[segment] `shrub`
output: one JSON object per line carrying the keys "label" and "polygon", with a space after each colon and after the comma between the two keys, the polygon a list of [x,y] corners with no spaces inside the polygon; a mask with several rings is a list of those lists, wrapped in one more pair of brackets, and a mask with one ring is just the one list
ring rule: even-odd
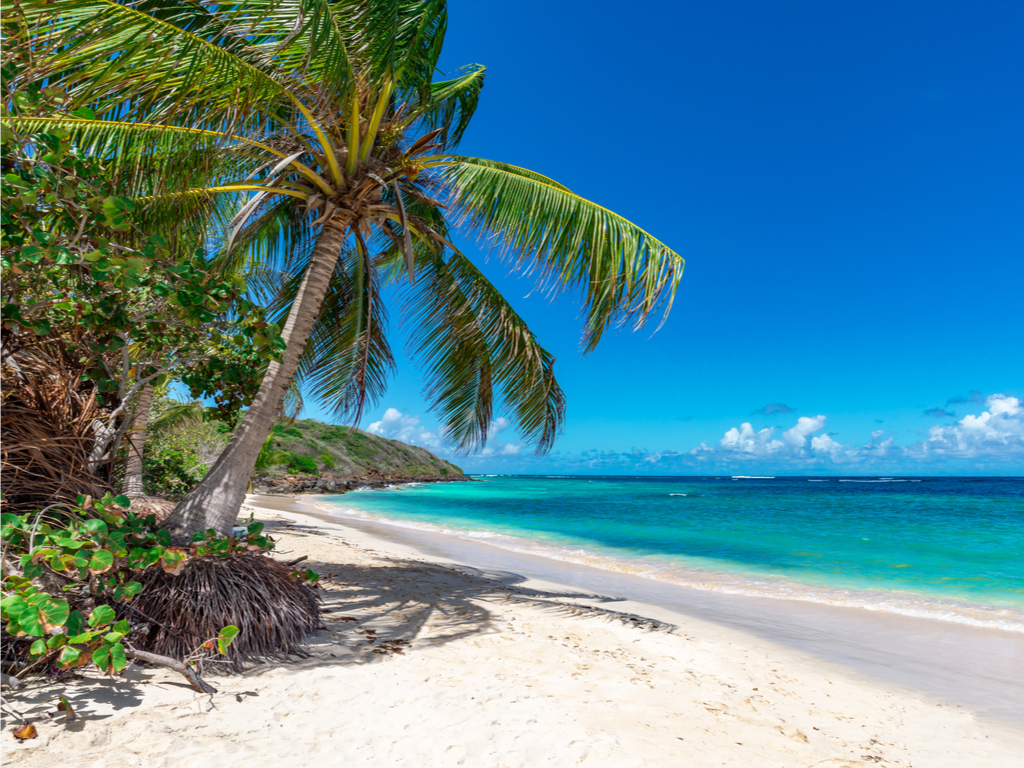
{"label": "shrub", "polygon": [[292,428],[288,428],[284,430],[283,434],[286,435],[300,438],[304,437],[301,431],[293,427]]}
{"label": "shrub", "polygon": [[293,454],[291,454],[291,458],[288,463],[289,469],[289,473],[294,474],[298,473],[313,474],[318,474],[319,470],[316,462],[312,457]]}
{"label": "shrub", "polygon": [[320,463],[327,469],[335,469],[335,464],[334,459],[326,452],[321,455],[320,459]]}
{"label": "shrub", "polygon": [[285,428],[281,425],[276,425],[272,427],[272,432],[276,435],[281,436],[285,436]]}

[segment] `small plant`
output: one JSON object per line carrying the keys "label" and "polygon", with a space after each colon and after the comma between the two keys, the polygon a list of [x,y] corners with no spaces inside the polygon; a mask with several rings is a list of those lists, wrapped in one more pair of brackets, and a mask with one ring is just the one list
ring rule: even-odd
{"label": "small plant", "polygon": [[[109,676],[123,670],[129,657],[138,656],[128,643],[134,625],[119,616],[118,605],[129,603],[144,590],[132,576],[156,565],[171,576],[180,573],[191,554],[172,545],[169,532],[158,528],[154,516],[138,517],[129,511],[129,498],[107,494],[100,500],[79,497],[77,508],[56,504],[35,513],[20,515],[9,513],[0,514],[4,552],[15,555],[18,569],[4,565],[0,611],[6,634],[32,642],[27,649],[30,662],[19,674],[49,665],[63,671],[92,663]],[[207,537],[200,546],[193,545],[193,556],[239,547],[246,551],[270,549],[274,544],[261,535],[262,523],[250,524],[245,538]],[[61,587],[45,591],[32,582],[49,570]],[[226,648],[238,630],[229,626],[222,629],[223,643],[218,638],[218,647]],[[208,686],[181,666],[180,670],[198,687]],[[155,663],[183,663],[163,658]]]}
{"label": "small plant", "polygon": [[320,458],[320,462],[324,468],[329,469],[335,469],[335,463],[333,458],[329,453],[324,452]]}
{"label": "small plant", "polygon": [[235,554],[250,552],[270,552],[274,547],[274,542],[268,537],[263,535],[264,523],[253,520],[250,516],[250,521],[245,527],[244,535],[240,533],[227,536],[218,536],[214,528],[192,534],[192,557],[202,557],[214,555],[225,557]]}

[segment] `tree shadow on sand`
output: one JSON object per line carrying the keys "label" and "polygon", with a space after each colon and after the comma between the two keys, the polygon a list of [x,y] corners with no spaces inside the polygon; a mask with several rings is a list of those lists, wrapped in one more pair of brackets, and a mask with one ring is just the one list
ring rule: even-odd
{"label": "tree shadow on sand", "polygon": [[[362,664],[376,662],[393,653],[407,653],[497,631],[494,613],[486,604],[519,604],[557,614],[592,618],[650,629],[672,630],[668,624],[602,607],[622,599],[574,590],[548,590],[525,586],[526,577],[509,571],[432,563],[394,557],[381,557],[372,565],[331,562],[308,562],[309,566],[322,575],[324,629],[307,639],[312,657],[287,663],[292,668],[318,667],[327,664]],[[325,535],[316,529],[293,523],[274,527],[300,537]],[[246,675],[257,675],[269,666],[251,667]]]}

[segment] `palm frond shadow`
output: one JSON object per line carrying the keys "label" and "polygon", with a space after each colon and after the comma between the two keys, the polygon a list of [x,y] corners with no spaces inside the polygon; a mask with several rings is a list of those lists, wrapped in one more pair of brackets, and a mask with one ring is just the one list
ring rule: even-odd
{"label": "palm frond shadow", "polygon": [[[527,578],[515,572],[431,563],[395,557],[383,557],[373,565],[323,562],[309,563],[310,567],[332,579],[323,592],[324,629],[307,639],[312,657],[288,663],[295,668],[317,667],[326,664],[372,664],[395,652],[411,655],[423,650],[498,631],[495,612],[487,604],[523,605],[552,614],[591,619],[671,632],[675,626],[605,607],[623,599],[576,590],[555,591],[524,586]],[[302,525],[288,525],[289,535],[318,535],[312,530],[305,532]],[[247,674],[256,674],[267,667],[255,667]]]}

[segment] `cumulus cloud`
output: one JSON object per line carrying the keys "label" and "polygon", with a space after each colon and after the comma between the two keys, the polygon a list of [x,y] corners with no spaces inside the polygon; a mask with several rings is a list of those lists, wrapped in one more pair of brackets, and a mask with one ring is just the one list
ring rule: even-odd
{"label": "cumulus cloud", "polygon": [[[724,462],[760,459],[772,465],[797,469],[829,464],[860,465],[865,469],[884,460],[889,467],[897,463],[906,465],[954,459],[986,459],[1008,461],[1024,459],[1024,406],[1018,398],[997,393],[984,399],[985,410],[977,415],[968,415],[949,426],[936,425],[930,428],[922,440],[910,446],[897,447],[895,437],[882,429],[873,430],[869,441],[861,446],[841,443],[833,438],[835,433],[822,434],[828,419],[823,415],[798,418],[796,424],[776,437],[776,428],[768,428],[755,431],[749,422],[726,431],[718,444],[709,446],[705,441],[690,452],[690,456],[700,461]],[[944,410],[942,417],[953,416]]]}
{"label": "cumulus cloud", "polygon": [[[418,416],[403,413],[395,408],[388,408],[381,419],[370,424],[366,431],[380,436],[423,447],[438,453],[449,453],[444,449],[443,439],[444,435],[440,430],[430,431],[422,425]],[[498,435],[512,426],[511,422],[502,415],[491,422],[487,431],[488,445],[476,455],[483,457],[492,457],[501,456],[508,457],[520,455],[523,446],[514,442],[502,442],[496,439]]]}
{"label": "cumulus cloud", "polygon": [[441,440],[439,435],[422,427],[418,416],[407,415],[394,408],[388,408],[381,420],[371,423],[368,428],[368,432],[390,439],[396,440],[413,445],[418,445],[435,450],[441,448]]}
{"label": "cumulus cloud", "polygon": [[782,414],[789,414],[793,412],[793,409],[786,405],[781,403],[773,403],[751,412],[752,416],[756,415],[767,416]]}
{"label": "cumulus cloud", "polygon": [[926,416],[937,418],[955,418],[956,416],[955,412],[946,411],[945,408],[935,407],[926,410],[922,413]]}
{"label": "cumulus cloud", "polygon": [[838,445],[827,435],[817,439],[817,443],[811,440],[808,452],[809,436],[824,429],[826,418],[823,414],[813,417],[799,417],[795,426],[783,432],[780,440],[773,437],[777,428],[771,427],[755,431],[749,421],[728,430],[716,446],[710,448],[705,441],[691,451],[691,455],[706,458],[710,456],[753,459],[754,458],[787,457],[793,458],[808,457],[817,452],[832,453]]}
{"label": "cumulus cloud", "polygon": [[952,426],[934,426],[929,430],[925,440],[906,449],[908,455],[919,458],[931,457],[974,458],[1024,458],[1024,408],[1018,398],[1001,394],[994,394],[985,399],[987,410],[978,415],[968,415]]}

